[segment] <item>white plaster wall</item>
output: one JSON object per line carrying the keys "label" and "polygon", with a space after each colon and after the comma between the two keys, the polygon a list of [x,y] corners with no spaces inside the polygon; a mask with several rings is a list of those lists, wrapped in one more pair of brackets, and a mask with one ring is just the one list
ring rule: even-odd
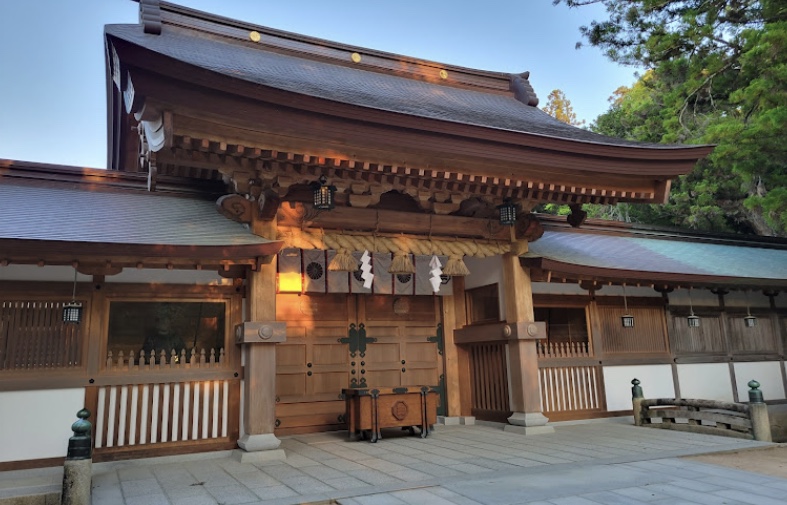
{"label": "white plaster wall", "polygon": [[[73,434],[70,427],[77,420],[76,413],[84,407],[84,388],[71,389],[7,392],[0,392],[0,452],[0,462],[65,457],[67,450],[68,440]],[[93,417],[88,420],[94,422]]]}
{"label": "white plaster wall", "polygon": [[220,277],[217,271],[213,270],[180,270],[124,268],[120,274],[106,277],[106,283],[131,283],[186,284],[217,285],[231,285],[233,280]]}
{"label": "white plaster wall", "polygon": [[465,263],[471,273],[465,277],[465,289],[471,289],[496,283],[502,284],[502,258],[498,256],[484,258],[464,257]]}
{"label": "white plaster wall", "polygon": [[[73,283],[74,279],[74,269],[70,266],[47,266],[39,267],[35,265],[14,265],[12,264],[4,267],[0,265],[0,282],[4,281],[63,282]],[[77,282],[92,282],[92,276],[77,274]]]}
{"label": "white plaster wall", "polygon": [[492,284],[498,284],[498,291],[500,307],[500,319],[505,321],[505,305],[502,266],[502,256],[494,256],[492,257],[483,258],[465,257],[465,263],[471,273],[465,279],[465,289],[467,290]]}
{"label": "white plaster wall", "polygon": [[785,399],[785,393],[781,370],[781,363],[776,361],[770,362],[756,362],[734,363],[735,374],[736,378],[739,401],[744,402],[748,402],[748,382],[753,379],[758,381],[765,400],[774,400]]}
{"label": "white plaster wall", "polygon": [[588,295],[588,291],[583,289],[576,283],[550,283],[538,282],[532,284],[532,289],[534,294],[566,295]]}
{"label": "white plaster wall", "polygon": [[[124,268],[122,272],[105,278],[106,283],[140,283],[225,285],[231,285],[233,280],[220,277],[216,270],[182,270]],[[74,279],[74,269],[70,266],[47,266],[39,267],[35,265],[13,265],[0,266],[0,281],[65,282],[72,283]],[[92,282],[92,276],[77,274],[77,283]]]}
{"label": "white plaster wall", "polygon": [[683,306],[689,306],[691,301],[692,306],[696,307],[700,306],[707,307],[718,307],[719,303],[718,296],[705,289],[691,289],[691,300],[689,298],[689,289],[677,289],[670,293],[668,295],[670,305]]}
{"label": "white plaster wall", "polygon": [[631,394],[632,379],[636,378],[640,380],[646,398],[664,397],[672,399],[675,395],[674,384],[670,365],[635,365],[631,366],[603,366],[603,372],[607,406],[608,411],[632,410]]}
{"label": "white plaster wall", "polygon": [[732,381],[727,363],[704,363],[702,364],[677,364],[678,379],[682,398],[689,399],[699,399],[734,402]]}
{"label": "white plaster wall", "polygon": [[749,306],[753,308],[769,308],[770,306],[769,298],[763,295],[761,291],[751,291],[747,292],[743,291],[732,291],[724,296],[725,307],[745,307]]}
{"label": "white plaster wall", "polygon": [[[625,290],[626,297],[661,298],[661,294],[650,287],[642,286],[639,287],[626,285]],[[605,285],[595,293],[597,297],[610,296],[624,296],[624,290],[622,285]]]}

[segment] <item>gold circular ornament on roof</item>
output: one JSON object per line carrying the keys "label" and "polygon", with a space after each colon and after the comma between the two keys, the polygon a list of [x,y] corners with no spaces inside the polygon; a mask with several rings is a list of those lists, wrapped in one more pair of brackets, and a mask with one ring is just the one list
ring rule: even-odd
{"label": "gold circular ornament on roof", "polygon": [[251,31],[249,34],[249,39],[254,42],[258,42],[261,40],[261,36],[259,32],[255,31]]}
{"label": "gold circular ornament on roof", "polygon": [[440,78],[445,80],[446,79],[448,78],[448,74],[446,70],[440,70],[439,73]]}
{"label": "gold circular ornament on roof", "polygon": [[362,59],[360,54],[356,52],[355,52],[351,54],[351,60],[355,63],[359,63],[361,60]]}

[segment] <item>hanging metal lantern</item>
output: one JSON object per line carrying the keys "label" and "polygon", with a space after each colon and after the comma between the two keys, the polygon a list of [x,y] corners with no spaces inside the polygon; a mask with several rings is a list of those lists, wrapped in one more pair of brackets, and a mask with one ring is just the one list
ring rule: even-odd
{"label": "hanging metal lantern", "polygon": [[634,316],[629,314],[627,305],[626,286],[624,282],[623,286],[624,308],[624,314],[621,318],[622,326],[625,328],[634,328]]}
{"label": "hanging metal lantern", "polygon": [[747,316],[743,317],[745,327],[752,328],[756,326],[757,322],[757,318],[751,314],[750,310],[749,293],[747,289],[746,293],[747,309]]}
{"label": "hanging metal lantern", "polygon": [[516,206],[510,199],[506,199],[502,205],[497,206],[497,210],[499,211],[499,221],[501,225],[512,226],[516,224],[517,212]]}
{"label": "hanging metal lantern", "polygon": [[327,185],[327,179],[324,175],[319,177],[319,182],[312,183],[313,193],[313,205],[315,209],[322,210],[332,210],[335,206],[334,199],[334,195],[336,191],[336,187],[332,185]]}
{"label": "hanging metal lantern", "polygon": [[687,318],[688,327],[693,328],[700,327],[700,319],[693,311],[693,306],[691,296],[691,286],[689,289],[690,314]]}
{"label": "hanging metal lantern", "polygon": [[63,305],[62,319],[64,323],[75,324],[79,324],[81,321],[83,309],[82,303],[76,302],[75,299],[75,294],[77,282],[77,271],[75,266],[74,271],[74,279],[72,295],[72,301]]}

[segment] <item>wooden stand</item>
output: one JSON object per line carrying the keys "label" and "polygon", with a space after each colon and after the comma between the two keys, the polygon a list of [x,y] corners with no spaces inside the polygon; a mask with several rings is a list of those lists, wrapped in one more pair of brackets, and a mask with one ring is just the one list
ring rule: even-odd
{"label": "wooden stand", "polygon": [[421,439],[427,437],[430,427],[436,423],[437,407],[437,393],[426,386],[410,386],[406,387],[380,388],[357,388],[343,389],[342,392],[346,400],[346,419],[350,438],[358,434],[363,440],[368,432],[370,442],[375,443],[382,438],[380,429],[396,427],[408,428],[411,434],[415,434],[415,426],[419,427]]}

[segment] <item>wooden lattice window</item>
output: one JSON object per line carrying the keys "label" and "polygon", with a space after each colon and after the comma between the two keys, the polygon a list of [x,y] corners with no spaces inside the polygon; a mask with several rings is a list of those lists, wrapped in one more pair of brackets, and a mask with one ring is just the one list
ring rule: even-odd
{"label": "wooden lattice window", "polygon": [[82,366],[82,356],[83,340],[81,332],[81,325],[62,323],[63,302],[19,300],[0,301],[0,369],[5,371],[73,368]]}

